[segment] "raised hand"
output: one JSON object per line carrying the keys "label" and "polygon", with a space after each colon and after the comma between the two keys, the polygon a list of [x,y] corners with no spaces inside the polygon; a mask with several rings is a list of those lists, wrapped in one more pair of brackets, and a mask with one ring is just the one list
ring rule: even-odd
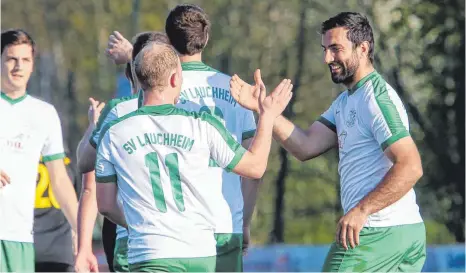
{"label": "raised hand", "polygon": [[117,31],[114,31],[109,37],[108,43],[105,54],[118,65],[127,63],[131,61],[132,55],[132,51],[133,47],[131,43],[123,36]]}
{"label": "raised hand", "polygon": [[259,114],[265,114],[273,116],[274,118],[278,116],[283,112],[290,101],[292,97],[292,91],[293,86],[290,79],[283,79],[280,83],[273,91],[273,92],[266,96],[266,90],[264,85],[260,83],[259,108]]}
{"label": "raised hand", "polygon": [[100,116],[100,114],[106,103],[97,101],[92,98],[89,98],[90,106],[88,111],[88,115],[89,123],[92,124],[96,125]]}
{"label": "raised hand", "polygon": [[251,85],[242,80],[238,75],[234,74],[230,81],[230,92],[234,99],[242,106],[247,109],[257,112],[259,112],[259,103],[260,85],[263,84],[261,77],[260,69],[257,69],[254,74],[255,84],[254,86]]}

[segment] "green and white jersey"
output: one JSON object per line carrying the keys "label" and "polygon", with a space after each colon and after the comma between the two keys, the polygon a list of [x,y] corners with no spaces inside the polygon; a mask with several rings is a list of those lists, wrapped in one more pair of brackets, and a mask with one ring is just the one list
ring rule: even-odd
{"label": "green and white jersey", "polygon": [[97,151],[96,172],[96,181],[100,183],[117,182],[119,195],[122,200],[124,214],[129,227],[128,260],[129,264],[160,258],[190,258],[214,256],[216,252],[216,242],[214,236],[215,225],[211,209],[215,207],[221,191],[216,185],[222,183],[218,178],[211,175],[209,164],[210,157],[221,167],[231,171],[241,159],[245,150],[228,132],[218,120],[206,113],[199,114],[176,108],[172,105],[160,106],[144,106],[133,112],[106,125],[101,134]]}
{"label": "green and white jersey", "polygon": [[36,196],[36,183],[39,161],[41,154],[44,162],[61,159],[65,157],[63,145],[62,132],[60,120],[56,110],[52,105],[28,95],[13,100],[1,92],[0,107],[0,168],[11,178],[11,183],[0,189],[0,218],[2,222],[0,226],[0,240],[20,242],[33,242],[33,232],[34,204]]}
{"label": "green and white jersey", "polygon": [[[256,130],[256,125],[253,112],[245,109],[238,104],[230,94],[229,88],[230,76],[223,74],[201,62],[188,62],[182,64],[183,78],[182,90],[180,96],[180,101],[176,106],[187,110],[201,113],[206,112],[211,114],[223,123],[223,124],[237,142],[253,137]],[[242,233],[243,219],[243,198],[241,188],[241,179],[239,175],[222,170],[214,161],[210,161],[211,175],[216,177],[221,183],[213,185],[222,191],[223,196],[220,196],[216,206],[213,208],[216,225],[215,233]]]}
{"label": "green and white jersey", "polygon": [[[407,113],[400,98],[393,88],[375,71],[356,83],[352,90],[345,91],[333,102],[331,106],[318,120],[337,133],[338,138],[339,152],[339,171],[341,187],[341,201],[345,214],[380,183],[393,164],[383,152],[386,148],[400,139],[409,136],[409,123]],[[366,227],[384,227],[422,222],[416,199],[415,191],[412,189],[398,201],[382,210],[369,216]]]}
{"label": "green and white jersey", "polygon": [[[98,143],[101,132],[104,126],[117,119],[138,109],[142,104],[143,98],[143,94],[144,93],[140,92],[134,95],[120,98],[116,98],[109,101],[105,106],[100,116],[97,124],[89,140],[90,144],[95,148],[97,147],[96,143]],[[117,225],[116,232],[116,238],[118,239],[129,236],[126,229],[122,227]]]}

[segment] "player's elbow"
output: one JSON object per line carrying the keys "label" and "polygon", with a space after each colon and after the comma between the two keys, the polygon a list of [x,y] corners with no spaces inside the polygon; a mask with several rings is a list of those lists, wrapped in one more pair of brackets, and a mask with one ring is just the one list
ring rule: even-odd
{"label": "player's elbow", "polygon": [[301,162],[304,162],[311,159],[315,157],[315,155],[310,152],[307,151],[303,149],[296,151],[292,153],[291,154],[297,159]]}
{"label": "player's elbow", "polygon": [[311,159],[311,157],[306,155],[305,153],[299,152],[292,155],[296,156],[294,157],[297,159],[301,162],[304,162],[310,159]]}
{"label": "player's elbow", "polygon": [[267,164],[256,164],[255,166],[250,169],[250,171],[249,178],[255,180],[260,180],[263,176],[266,170]]}
{"label": "player's elbow", "polygon": [[262,178],[265,172],[266,171],[255,171],[257,172],[252,172],[249,178],[254,180],[258,180]]}
{"label": "player's elbow", "polygon": [[236,167],[233,171],[237,174],[245,178],[252,180],[258,180],[262,178],[265,172],[266,168],[266,164],[257,164],[253,165],[241,165]]}

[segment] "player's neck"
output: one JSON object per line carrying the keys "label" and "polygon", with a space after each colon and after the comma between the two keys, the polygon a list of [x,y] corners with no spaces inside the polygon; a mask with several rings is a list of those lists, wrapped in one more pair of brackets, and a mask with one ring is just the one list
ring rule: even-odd
{"label": "player's neck", "polygon": [[174,105],[174,99],[167,95],[171,92],[161,92],[157,91],[153,90],[155,91],[144,91],[144,96],[143,105],[146,106],[153,106],[164,105],[169,104]]}
{"label": "player's neck", "polygon": [[349,89],[353,88],[359,81],[371,73],[375,70],[372,64],[361,67],[357,70],[354,75],[353,80],[351,83],[347,84],[344,85]]}
{"label": "player's neck", "polygon": [[22,89],[14,89],[8,88],[4,86],[2,86],[1,92],[8,96],[9,98],[13,99],[17,99],[23,97],[26,93],[26,88]]}
{"label": "player's neck", "polygon": [[181,55],[179,56],[181,63],[192,62],[202,62],[202,53],[197,53],[193,55]]}

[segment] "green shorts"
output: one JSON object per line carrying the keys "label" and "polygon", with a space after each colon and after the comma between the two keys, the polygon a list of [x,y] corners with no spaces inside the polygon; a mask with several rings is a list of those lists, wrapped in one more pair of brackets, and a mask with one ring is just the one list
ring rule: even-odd
{"label": "green shorts", "polygon": [[34,247],[33,243],[18,242],[10,241],[0,240],[0,272],[35,272],[35,258]]}
{"label": "green shorts", "polygon": [[155,259],[137,263],[132,264],[128,265],[131,272],[213,272],[215,269],[215,264],[216,260],[214,255],[213,257],[187,258],[175,258]]}
{"label": "green shorts", "polygon": [[373,228],[363,228],[360,234],[360,244],[353,249],[349,248],[345,251],[343,247],[334,243],[330,249],[324,264],[323,272],[347,272],[351,271],[388,272],[396,271],[405,272],[421,272],[426,258],[426,232],[424,223],[401,225],[400,226]]}
{"label": "green shorts", "polygon": [[115,272],[129,272],[129,267],[127,258],[128,248],[128,237],[123,237],[116,240],[115,245],[114,254],[113,265]]}
{"label": "green shorts", "polygon": [[216,267],[215,272],[243,272],[242,246],[243,242],[243,238],[242,234],[238,233],[234,234],[215,234],[215,238],[217,242],[217,246]]}

